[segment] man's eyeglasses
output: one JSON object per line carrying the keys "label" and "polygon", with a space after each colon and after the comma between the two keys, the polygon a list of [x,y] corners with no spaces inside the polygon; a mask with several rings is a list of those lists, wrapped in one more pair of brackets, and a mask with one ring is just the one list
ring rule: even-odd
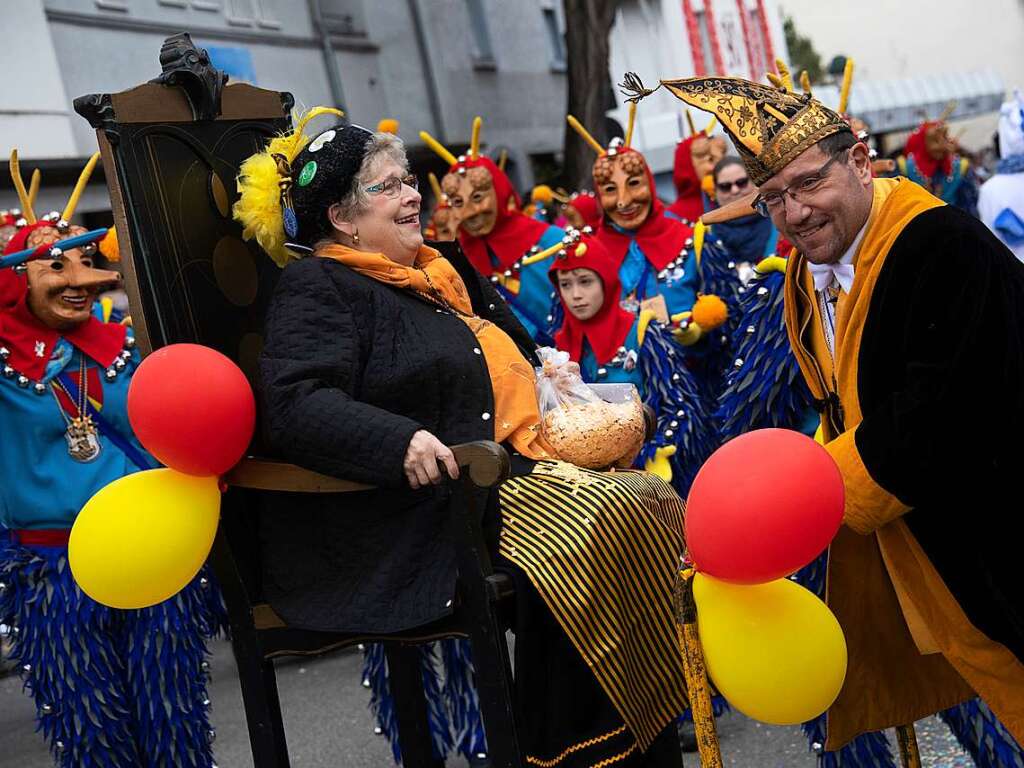
{"label": "man's eyeglasses", "polygon": [[381,194],[389,198],[395,198],[399,196],[403,185],[408,186],[415,190],[418,189],[418,180],[415,175],[410,174],[401,178],[395,177],[389,177],[378,183],[364,188],[366,192],[372,195],[376,195]]}
{"label": "man's eyeglasses", "polygon": [[719,182],[715,185],[718,191],[724,193],[728,193],[734,188],[739,191],[745,190],[748,186],[750,181],[748,177],[744,177],[730,182]]}
{"label": "man's eyeglasses", "polygon": [[845,158],[846,151],[832,157],[818,169],[818,171],[790,185],[779,191],[759,194],[752,203],[755,210],[763,217],[769,218],[773,214],[782,210],[785,204],[784,198],[787,194],[796,202],[805,202],[816,192],[820,189],[832,164],[841,158]]}

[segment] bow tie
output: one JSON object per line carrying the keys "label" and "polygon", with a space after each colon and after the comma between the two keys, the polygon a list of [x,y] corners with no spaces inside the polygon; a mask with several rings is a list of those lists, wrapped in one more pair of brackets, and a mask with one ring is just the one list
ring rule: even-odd
{"label": "bow tie", "polygon": [[816,264],[808,263],[808,267],[812,275],[816,291],[822,291],[828,288],[835,280],[843,290],[849,294],[854,281],[855,270],[853,265],[840,263],[830,264]]}

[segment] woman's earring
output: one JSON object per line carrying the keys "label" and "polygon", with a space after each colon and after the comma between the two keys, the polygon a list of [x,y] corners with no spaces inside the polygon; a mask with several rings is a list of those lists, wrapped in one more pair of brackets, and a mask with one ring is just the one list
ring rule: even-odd
{"label": "woman's earring", "polygon": [[359,235],[358,234],[358,230],[354,230],[354,231],[352,235],[352,239],[354,244],[358,244],[360,241]]}

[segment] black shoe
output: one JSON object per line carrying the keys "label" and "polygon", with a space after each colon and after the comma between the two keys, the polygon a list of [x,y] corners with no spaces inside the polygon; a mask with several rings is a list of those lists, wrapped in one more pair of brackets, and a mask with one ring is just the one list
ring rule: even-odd
{"label": "black shoe", "polygon": [[694,723],[690,720],[678,722],[678,732],[680,745],[683,752],[687,752],[691,753],[698,751],[698,745],[696,737]]}

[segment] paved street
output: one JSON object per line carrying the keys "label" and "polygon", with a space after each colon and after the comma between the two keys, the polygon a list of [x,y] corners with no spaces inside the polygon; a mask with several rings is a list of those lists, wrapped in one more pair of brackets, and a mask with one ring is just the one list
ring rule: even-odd
{"label": "paved street", "polygon": [[[278,667],[279,684],[293,768],[389,768],[392,763],[385,741],[373,733],[367,693],[359,684],[360,654],[341,653],[320,660],[285,662]],[[767,727],[735,714],[720,719],[719,728],[727,768],[814,768],[815,761],[799,728]],[[214,643],[212,699],[214,703],[213,720],[218,733],[216,755],[220,768],[251,768],[252,763],[234,663],[227,643]],[[31,701],[21,691],[21,682],[15,675],[0,679],[0,768],[48,768],[52,765],[40,737],[34,732]],[[918,724],[925,768],[967,768],[972,762],[952,745],[946,729],[934,719]],[[700,765],[695,754],[684,757],[687,768]],[[453,761],[450,768],[464,768],[465,763]]]}

